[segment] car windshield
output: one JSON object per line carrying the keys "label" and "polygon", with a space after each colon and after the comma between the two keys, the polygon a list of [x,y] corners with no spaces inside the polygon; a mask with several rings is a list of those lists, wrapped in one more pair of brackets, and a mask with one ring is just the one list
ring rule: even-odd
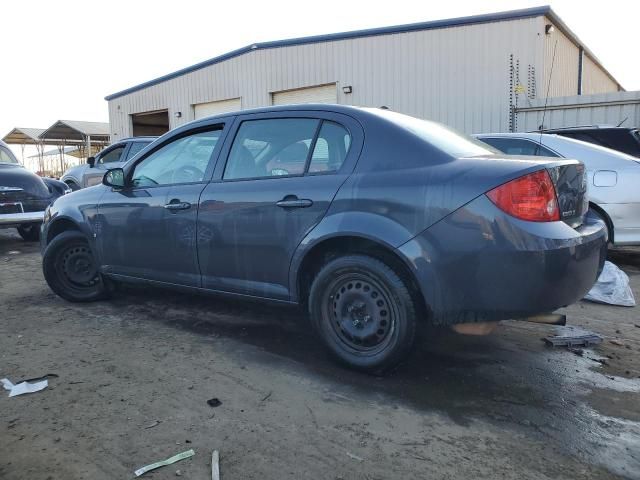
{"label": "car windshield", "polygon": [[0,163],[16,164],[20,164],[19,163],[17,159],[9,149],[3,146],[0,146]]}
{"label": "car windshield", "polygon": [[382,115],[392,119],[395,123],[408,130],[419,137],[425,140],[438,149],[454,157],[464,157],[488,155],[493,155],[501,152],[488,145],[442,124],[435,122],[420,119],[395,112],[382,110]]}

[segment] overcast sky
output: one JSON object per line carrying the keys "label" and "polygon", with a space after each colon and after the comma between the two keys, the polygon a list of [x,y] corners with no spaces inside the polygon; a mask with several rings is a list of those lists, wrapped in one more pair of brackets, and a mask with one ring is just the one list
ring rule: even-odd
{"label": "overcast sky", "polygon": [[[137,0],[81,1],[21,1],[3,2],[0,36],[0,135],[4,136],[13,126],[45,128],[58,119],[108,121],[107,103],[104,96],[175,70],[255,42],[456,17],[544,5],[543,1],[514,0],[382,1],[323,0],[311,2],[282,0],[256,1],[235,0],[227,2],[182,0],[175,2]],[[627,90],[640,90],[640,68],[638,60],[638,22],[640,18],[640,0],[598,2],[557,0],[550,4],[556,12]]]}

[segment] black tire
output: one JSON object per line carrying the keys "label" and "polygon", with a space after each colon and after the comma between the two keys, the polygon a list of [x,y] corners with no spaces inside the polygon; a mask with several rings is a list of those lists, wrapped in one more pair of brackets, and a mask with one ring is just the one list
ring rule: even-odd
{"label": "black tire", "polygon": [[18,232],[21,237],[26,241],[31,242],[35,242],[39,241],[40,235],[40,224],[24,224],[26,225],[21,225],[17,227]]}
{"label": "black tire", "polygon": [[69,181],[64,183],[68,184],[67,185],[72,191],[76,191],[80,189],[80,186],[76,183],[72,181]]}
{"label": "black tire", "polygon": [[108,297],[109,289],[101,275],[99,274],[93,253],[85,236],[77,231],[66,231],[55,237],[46,248],[43,257],[43,271],[45,279],[52,290],[61,297],[72,302],[89,302],[99,300]]}
{"label": "black tire", "polygon": [[414,343],[417,319],[414,301],[405,283],[393,270],[379,260],[363,255],[350,255],[337,258],[327,263],[316,276],[310,289],[309,306],[312,324],[333,356],[342,363],[352,368],[376,374],[381,374],[396,366],[408,356]]}

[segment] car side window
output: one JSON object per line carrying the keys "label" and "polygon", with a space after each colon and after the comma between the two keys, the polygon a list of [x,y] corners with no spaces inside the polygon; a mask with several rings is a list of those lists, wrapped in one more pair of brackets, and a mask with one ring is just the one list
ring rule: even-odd
{"label": "car side window", "polygon": [[120,159],[124,151],[125,146],[118,146],[100,157],[99,159],[99,163],[111,163],[120,161]]}
{"label": "car side window", "polygon": [[340,169],[348,153],[351,142],[351,137],[348,131],[342,126],[337,123],[330,121],[323,121],[315,146],[308,171],[310,173],[323,173],[334,172]]}
{"label": "car side window", "polygon": [[19,163],[17,161],[11,152],[3,147],[0,147],[0,163],[8,163],[15,164]]}
{"label": "car side window", "polygon": [[127,154],[126,160],[128,160],[134,156],[148,145],[148,143],[144,142],[132,142],[128,151]]}
{"label": "car side window", "polygon": [[320,120],[304,118],[279,118],[277,119],[253,120],[244,121],[238,130],[230,151],[223,175],[223,180],[231,180],[296,175],[300,175],[304,173],[311,143],[316,133]]}
{"label": "car side window", "polygon": [[558,157],[558,155],[544,146],[532,141],[524,139],[500,137],[481,138],[482,141],[496,148],[502,152],[509,155],[526,155],[535,156]]}
{"label": "car side window", "polygon": [[214,130],[196,133],[179,138],[164,146],[152,153],[135,166],[132,176],[132,182],[135,187],[147,187],[151,186],[201,182],[204,178],[206,170],[213,152],[221,135],[222,128]]}

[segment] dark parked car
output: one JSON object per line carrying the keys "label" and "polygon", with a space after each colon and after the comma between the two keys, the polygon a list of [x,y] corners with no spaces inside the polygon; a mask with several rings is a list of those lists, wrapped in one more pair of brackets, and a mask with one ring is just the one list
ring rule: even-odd
{"label": "dark parked car", "polygon": [[44,276],[52,289],[64,299],[81,302],[102,299],[110,293],[112,282],[136,282],[200,292],[219,292],[236,296],[307,305],[316,332],[337,358],[354,368],[377,371],[398,363],[411,348],[417,325],[423,321],[441,325],[519,318],[556,309],[579,300],[592,286],[604,261],[606,229],[603,223],[585,216],[587,204],[583,164],[573,160],[509,157],[438,124],[379,109],[364,109],[333,105],[302,105],[253,110],[198,120],[167,133],[123,169],[110,170],[99,187],[78,191],[55,202],[46,213],[42,234]]}
{"label": "dark parked car", "polygon": [[61,178],[73,191],[95,185],[101,183],[104,175],[108,169],[121,167],[129,160],[158,137],[132,137],[116,142],[102,150],[94,157],[89,157],[86,164],[75,166],[67,170]]}
{"label": "dark parked car", "polygon": [[615,150],[640,158],[640,132],[637,128],[588,126],[581,126],[553,129],[547,129],[542,132],[547,133],[556,134],[606,147]]}
{"label": "dark parked car", "polygon": [[4,142],[0,141],[0,228],[8,228],[15,227],[23,239],[27,241],[35,241],[39,240],[40,225],[43,219],[45,209],[52,201],[70,191],[65,184],[57,180],[49,178],[42,178],[22,167],[13,153]]}

